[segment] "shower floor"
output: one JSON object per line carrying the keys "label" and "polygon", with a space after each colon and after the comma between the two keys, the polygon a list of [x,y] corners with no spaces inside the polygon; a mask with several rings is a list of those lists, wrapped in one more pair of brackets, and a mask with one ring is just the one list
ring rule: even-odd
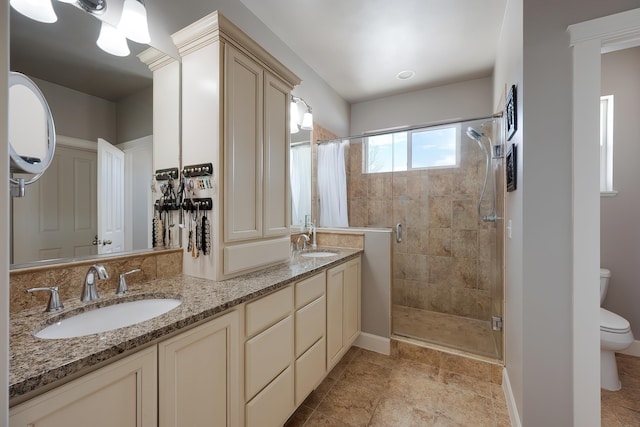
{"label": "shower floor", "polygon": [[499,355],[496,347],[490,322],[424,310],[394,304],[392,313],[393,321],[393,332],[397,335],[420,340],[480,355],[498,359]]}

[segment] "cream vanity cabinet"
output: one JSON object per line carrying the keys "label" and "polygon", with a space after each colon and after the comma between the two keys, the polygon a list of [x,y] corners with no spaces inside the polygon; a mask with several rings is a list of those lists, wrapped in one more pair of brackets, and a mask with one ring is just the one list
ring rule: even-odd
{"label": "cream vanity cabinet", "polygon": [[10,411],[10,427],[64,427],[84,425],[95,427],[154,427],[215,425],[220,426],[239,426],[238,386],[240,369],[238,311],[233,311],[90,373],[14,407]]}
{"label": "cream vanity cabinet", "polygon": [[64,427],[82,425],[97,427],[157,427],[157,355],[155,345],[72,381],[10,409],[10,427]]}
{"label": "cream vanity cabinet", "polygon": [[[211,279],[225,279],[287,260],[290,255],[289,227],[290,223],[289,154],[289,111],[291,90],[301,81],[297,76],[221,14],[214,12],[173,35],[173,39],[182,58],[182,158],[185,165],[212,162],[214,172],[212,178],[213,188],[200,191],[198,197],[213,197],[213,209],[210,215],[212,224],[212,257],[195,261],[185,256],[185,273]],[[202,266],[210,261],[213,265]]]}
{"label": "cream vanity cabinet", "polygon": [[158,399],[159,427],[201,426],[208,425],[217,426],[235,426],[239,423],[237,416],[239,409],[238,403],[239,361],[239,312],[233,311],[180,334],[158,344]]}
{"label": "cream vanity cabinet", "polygon": [[246,402],[245,421],[247,427],[282,426],[294,409],[294,298],[294,289],[292,285],[245,305],[245,327],[246,331],[245,354],[245,398]]}
{"label": "cream vanity cabinet", "polygon": [[327,370],[332,369],[351,346],[359,334],[361,327],[360,323],[361,315],[360,299],[361,291],[361,257],[327,270]]}

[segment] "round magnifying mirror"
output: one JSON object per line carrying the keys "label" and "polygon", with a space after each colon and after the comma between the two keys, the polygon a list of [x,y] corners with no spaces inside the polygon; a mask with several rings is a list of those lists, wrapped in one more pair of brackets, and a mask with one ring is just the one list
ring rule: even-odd
{"label": "round magnifying mirror", "polygon": [[10,153],[10,170],[14,173],[42,174],[49,166],[54,156],[56,139],[54,121],[48,104],[43,94],[33,81],[21,73],[11,72],[9,76],[9,131]]}

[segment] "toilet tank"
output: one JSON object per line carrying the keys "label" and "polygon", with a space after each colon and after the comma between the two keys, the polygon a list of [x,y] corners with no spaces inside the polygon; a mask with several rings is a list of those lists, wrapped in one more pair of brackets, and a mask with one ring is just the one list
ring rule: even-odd
{"label": "toilet tank", "polygon": [[602,304],[605,298],[607,292],[609,281],[609,280],[611,276],[610,270],[602,268],[600,270],[600,304]]}

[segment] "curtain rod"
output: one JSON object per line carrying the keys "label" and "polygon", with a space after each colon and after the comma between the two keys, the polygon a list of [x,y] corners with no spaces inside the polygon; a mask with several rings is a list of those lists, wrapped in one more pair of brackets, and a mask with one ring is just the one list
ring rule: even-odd
{"label": "curtain rod", "polygon": [[355,139],[391,134],[400,132],[404,132],[427,128],[447,125],[465,122],[490,119],[503,117],[503,111],[492,115],[475,118],[444,121],[427,124],[407,126],[408,127],[400,127],[392,129],[367,133],[345,137],[316,141],[316,144],[320,144],[336,142],[349,141]]}

